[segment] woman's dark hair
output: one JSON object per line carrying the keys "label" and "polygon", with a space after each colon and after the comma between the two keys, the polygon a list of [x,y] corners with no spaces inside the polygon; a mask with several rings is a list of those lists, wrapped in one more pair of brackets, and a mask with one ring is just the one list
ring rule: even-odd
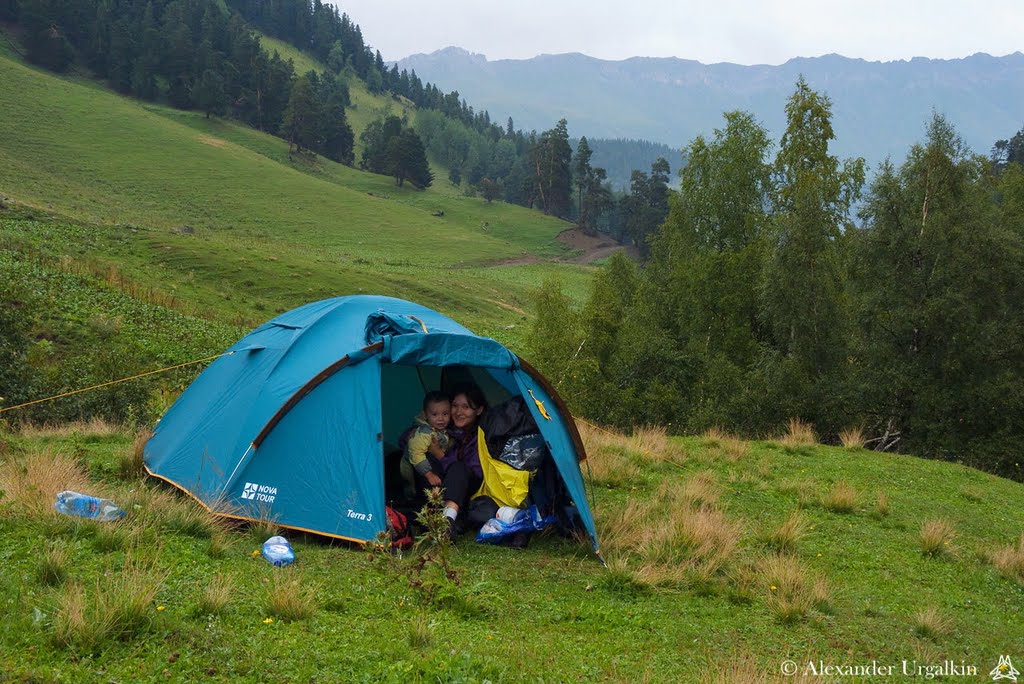
{"label": "woman's dark hair", "polygon": [[488,404],[485,396],[483,392],[477,384],[470,382],[467,382],[454,385],[448,395],[453,399],[460,394],[465,395],[471,408],[475,409],[482,408],[486,411]]}
{"label": "woman's dark hair", "polygon": [[431,404],[439,403],[443,402],[450,403],[451,397],[446,393],[439,391],[429,391],[424,397],[422,405],[422,409],[426,412]]}

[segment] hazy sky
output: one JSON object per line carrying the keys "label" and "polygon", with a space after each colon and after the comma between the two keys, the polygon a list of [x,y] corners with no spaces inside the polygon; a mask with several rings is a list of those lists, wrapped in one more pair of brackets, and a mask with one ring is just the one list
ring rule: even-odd
{"label": "hazy sky", "polygon": [[489,59],[528,58],[544,53],[580,52],[603,59],[621,59],[633,56],[674,56],[709,63],[726,61],[744,64],[779,64],[794,56],[816,56],[833,52],[871,60],[908,59],[915,56],[956,59],[979,51],[1002,56],[1024,48],[1024,0],[626,0],[393,0],[338,0],[338,7],[361,26],[365,40],[389,61],[453,45],[486,55]]}

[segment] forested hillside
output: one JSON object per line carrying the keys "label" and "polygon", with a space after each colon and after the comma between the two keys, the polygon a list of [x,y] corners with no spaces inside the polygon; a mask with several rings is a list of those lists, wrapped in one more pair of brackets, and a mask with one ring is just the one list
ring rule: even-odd
{"label": "forested hillside", "polygon": [[927,136],[910,148],[902,165],[888,164],[868,180],[863,160],[836,157],[832,102],[801,79],[785,107],[787,125],[775,155],[768,131],[748,112],[731,112],[712,136],[695,138],[686,149],[680,193],[671,195],[669,215],[649,243],[650,257],[643,267],[617,255],[597,276],[588,302],[577,311],[553,284],[539,297],[532,346],[537,361],[582,414],[619,426],[657,423],[688,434],[719,426],[751,436],[771,434],[792,418],[813,426],[821,438],[953,460],[1023,480],[1020,455],[1024,432],[1024,168],[1020,163],[1024,131],[997,143],[994,159],[973,155],[950,122],[936,113],[927,123]]}
{"label": "forested hillside", "polygon": [[[500,199],[586,224],[586,228],[641,241],[651,225],[637,233],[635,209],[635,203],[614,201],[608,175],[573,167],[566,120],[541,133],[517,131],[511,118],[503,125],[491,121],[488,111],[474,109],[456,90],[446,93],[409,71],[387,66],[379,52],[371,51],[358,26],[332,5],[291,0],[270,4],[232,0],[225,5],[209,0],[118,0],[112,5],[91,0],[7,0],[0,9],[0,20],[13,21],[28,60],[52,70],[85,69],[120,93],[214,116],[227,116],[288,140],[289,151],[299,155],[310,152],[375,173],[392,176],[399,186],[407,181],[419,189],[436,182],[428,158],[441,166],[445,181],[490,201]],[[634,168],[644,169],[651,154],[640,154],[640,166],[626,169],[622,154],[606,153],[599,144],[596,168],[607,158],[615,185],[624,190]],[[352,100],[353,88],[394,101],[396,112],[385,111],[368,122]],[[298,50],[306,71],[297,74],[295,62],[264,46],[254,27]],[[583,208],[584,194],[608,196]],[[360,121],[355,130],[349,122],[349,114]],[[606,148],[622,148],[622,141]]]}
{"label": "forested hillside", "polygon": [[[661,143],[655,143],[645,140],[617,138],[616,139],[588,137],[588,145],[592,151],[591,165],[605,169],[608,183],[613,191],[628,192],[633,171],[649,169],[659,158],[667,160],[672,168],[671,178],[675,181],[678,169],[684,161],[681,156],[681,150]],[[579,139],[571,139],[570,143],[575,150],[578,146]]]}

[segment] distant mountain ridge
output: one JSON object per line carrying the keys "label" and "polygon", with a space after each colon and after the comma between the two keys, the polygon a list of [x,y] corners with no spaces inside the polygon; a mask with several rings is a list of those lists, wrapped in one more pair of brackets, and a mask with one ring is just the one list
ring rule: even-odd
{"label": "distant mountain ridge", "polygon": [[641,138],[679,149],[700,133],[707,134],[723,124],[722,112],[737,109],[751,111],[778,141],[784,126],[784,105],[801,73],[812,88],[828,93],[834,104],[835,151],[842,156],[864,156],[872,166],[888,156],[902,161],[910,145],[923,138],[924,128],[933,109],[947,116],[974,151],[987,154],[995,140],[1008,137],[1024,125],[1024,52],[995,58],[982,52],[962,59],[942,60],[917,57],[909,61],[873,62],[833,54],[811,58],[794,58],[781,65],[704,64],[685,59],[636,57],[620,61],[601,60],[577,53],[542,55],[531,59],[490,61],[484,56],[451,46],[430,54],[417,54],[398,61],[399,69],[407,69],[447,90],[455,89],[475,106],[487,109],[496,122],[511,116],[517,128],[545,130],[564,116],[574,137]]}

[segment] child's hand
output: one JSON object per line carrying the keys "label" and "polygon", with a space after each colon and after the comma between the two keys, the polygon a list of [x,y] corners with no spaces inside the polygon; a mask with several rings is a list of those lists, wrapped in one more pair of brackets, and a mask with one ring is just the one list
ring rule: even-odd
{"label": "child's hand", "polygon": [[435,487],[441,486],[442,482],[441,478],[436,474],[432,470],[425,475],[426,479],[430,486]]}

